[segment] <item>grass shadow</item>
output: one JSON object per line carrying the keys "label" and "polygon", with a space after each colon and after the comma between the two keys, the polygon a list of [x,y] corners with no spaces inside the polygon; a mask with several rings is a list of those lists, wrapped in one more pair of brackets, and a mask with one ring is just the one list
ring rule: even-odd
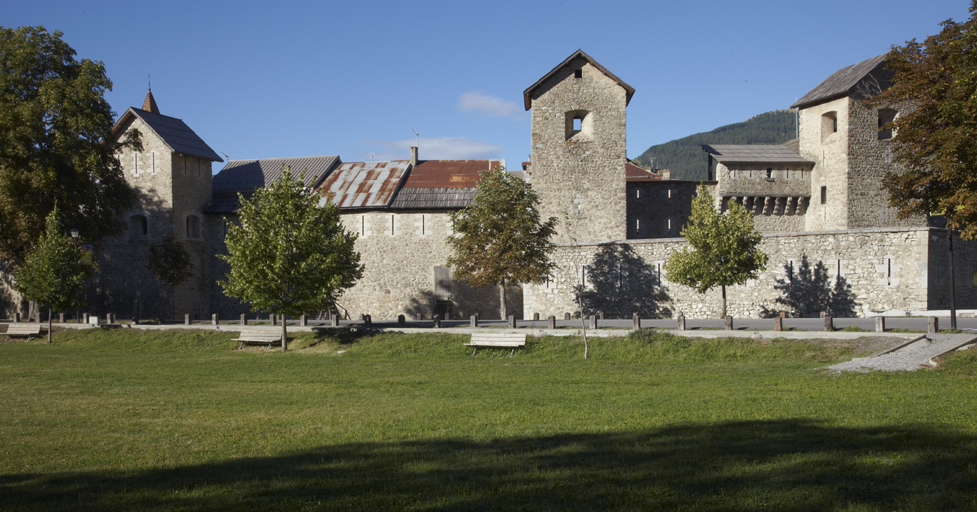
{"label": "grass shadow", "polygon": [[826,425],[803,419],[683,425],[637,432],[579,434],[490,440],[455,439],[343,444],[276,456],[240,459],[182,467],[136,471],[101,471],[55,474],[0,474],[0,497],[7,510],[315,510],[348,509],[482,510],[520,509],[637,510],[648,509],[743,510],[766,508],[793,510],[856,509],[894,509],[939,510],[973,508],[977,473],[977,438],[926,426],[896,426],[860,428]]}

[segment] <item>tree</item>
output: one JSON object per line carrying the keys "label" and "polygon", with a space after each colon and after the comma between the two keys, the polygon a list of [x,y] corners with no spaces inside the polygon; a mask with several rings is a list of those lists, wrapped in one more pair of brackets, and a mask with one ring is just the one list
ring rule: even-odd
{"label": "tree", "polygon": [[103,95],[112,85],[101,62],[75,59],[76,52],[61,39],[62,32],[49,33],[42,27],[25,27],[14,29],[0,27],[0,258],[16,266],[44,231],[45,219],[57,203],[60,208],[61,222],[84,233],[87,239],[96,244],[105,236],[123,233],[125,226],[121,215],[135,205],[136,196],[124,179],[117,153],[123,147],[141,148],[138,132],[131,130],[125,142],[118,142],[112,134],[113,114]]}
{"label": "tree", "polygon": [[453,252],[448,261],[456,278],[467,279],[470,284],[477,287],[496,285],[500,287],[500,312],[502,320],[507,318],[505,287],[508,282],[542,284],[555,266],[548,257],[556,248],[550,240],[554,233],[557,220],[554,216],[542,223],[538,212],[539,198],[525,181],[510,174],[501,165],[489,170],[480,171],[475,198],[466,209],[450,214],[455,235],[446,239]]}
{"label": "tree", "polygon": [[896,160],[903,164],[905,173],[889,172],[882,183],[890,195],[890,205],[897,207],[900,216],[939,214],[945,216],[949,228],[962,228],[962,238],[977,239],[977,80],[973,79],[977,71],[977,0],[971,4],[971,18],[963,24],[948,20],[942,23],[942,31],[919,44],[914,38],[902,46],[894,45],[887,59],[887,68],[894,72],[893,85],[870,100],[871,105],[879,107],[905,102],[913,107],[882,128],[896,130],[892,141]]}
{"label": "tree", "polygon": [[55,309],[63,311],[80,307],[83,303],[80,298],[85,290],[85,281],[90,267],[82,261],[82,253],[75,246],[71,238],[58,230],[58,210],[56,206],[46,219],[44,232],[36,247],[27,254],[23,262],[17,269],[15,276],[17,288],[26,299],[49,306],[48,325],[48,343],[52,342],[52,328],[51,310]]}
{"label": "tree", "polygon": [[[241,205],[239,210],[240,226],[230,224],[226,238],[228,254],[219,256],[231,266],[226,281],[218,281],[225,293],[250,303],[255,307],[278,314],[297,316],[307,312],[331,309],[338,296],[363,275],[359,255],[354,249],[356,235],[345,231],[342,226],[338,207],[328,202],[320,206],[317,198],[302,183],[302,174],[294,181],[290,168],[283,166],[282,176],[268,188],[258,189],[249,201],[238,195]],[[287,328],[283,318],[282,325],[282,351],[287,349]]]}
{"label": "tree", "polygon": [[689,221],[682,229],[681,234],[689,244],[680,251],[674,251],[665,265],[668,280],[694,288],[701,294],[716,286],[721,287],[721,315],[724,319],[727,314],[726,287],[745,283],[749,279],[755,279],[764,268],[768,258],[758,247],[762,237],[754,228],[752,214],[741,205],[731,200],[726,213],[717,212],[713,205],[713,198],[705,186],[700,185],[697,190],[697,196],[693,199]]}
{"label": "tree", "polygon": [[148,269],[152,271],[158,280],[163,284],[175,287],[192,277],[194,265],[191,260],[191,256],[184,244],[169,237],[165,237],[160,244],[150,244],[149,249],[149,254],[146,265]]}

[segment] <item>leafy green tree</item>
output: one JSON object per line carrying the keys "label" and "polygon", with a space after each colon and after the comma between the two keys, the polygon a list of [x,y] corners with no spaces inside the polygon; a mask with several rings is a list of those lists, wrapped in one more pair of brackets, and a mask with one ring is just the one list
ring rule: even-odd
{"label": "leafy green tree", "polygon": [[962,24],[949,20],[942,23],[942,31],[920,43],[914,39],[901,46],[893,46],[887,60],[887,68],[894,72],[893,85],[871,100],[872,105],[883,107],[901,102],[914,106],[911,110],[900,112],[897,119],[883,128],[896,129],[893,141],[896,160],[904,165],[905,173],[889,172],[882,183],[890,195],[890,204],[898,209],[900,216],[939,214],[944,215],[950,228],[962,228],[961,236],[966,239],[977,238],[977,99],[977,23],[977,0],[971,3],[971,18]]}
{"label": "leafy green tree", "polygon": [[751,213],[738,203],[731,201],[725,214],[718,211],[713,206],[713,199],[706,186],[700,185],[697,191],[697,196],[693,199],[689,221],[682,229],[681,234],[689,244],[680,251],[674,251],[665,266],[669,280],[695,289],[702,294],[716,286],[721,287],[721,317],[725,318],[727,314],[726,286],[745,284],[748,279],[755,279],[765,268],[768,256],[758,248],[762,237],[755,229]]}
{"label": "leafy green tree", "polygon": [[194,266],[191,260],[191,256],[184,244],[169,237],[165,237],[160,244],[150,244],[149,249],[149,255],[147,259],[147,268],[153,272],[159,282],[170,286],[177,286],[192,277]]}
{"label": "leafy green tree", "polygon": [[[354,246],[356,235],[345,231],[342,226],[338,207],[328,202],[320,207],[318,199],[302,183],[301,174],[296,182],[289,168],[283,166],[282,176],[268,188],[258,189],[249,201],[240,196],[241,206],[239,210],[240,226],[229,224],[226,240],[228,254],[219,256],[231,266],[226,281],[219,282],[226,294],[250,303],[255,307],[278,314],[297,316],[304,313],[331,309],[338,296],[362,277],[363,268]],[[282,351],[287,349],[287,328],[282,321]]]}
{"label": "leafy green tree", "polygon": [[46,218],[45,231],[35,248],[29,252],[15,273],[16,287],[26,299],[49,306],[48,325],[48,343],[52,341],[51,326],[52,328],[51,310],[63,311],[77,308],[83,304],[81,298],[85,288],[85,280],[91,267],[82,261],[82,253],[75,246],[71,238],[58,230],[58,210],[56,206]]}
{"label": "leafy green tree", "polygon": [[138,132],[132,130],[122,143],[112,136],[113,114],[103,95],[112,85],[101,62],[75,59],[76,52],[61,39],[62,32],[49,33],[42,27],[25,27],[14,29],[0,27],[0,259],[17,265],[44,230],[45,219],[57,203],[60,207],[62,222],[84,233],[96,245],[104,236],[120,234],[125,227],[121,214],[133,207],[137,198],[124,179],[117,153],[121,147],[141,148]]}
{"label": "leafy green tree", "polygon": [[501,318],[507,318],[507,307],[505,293],[505,284],[522,283],[542,284],[555,266],[548,258],[556,246],[549,240],[554,234],[557,220],[554,216],[542,223],[538,210],[539,198],[525,181],[509,173],[501,165],[481,173],[473,202],[466,209],[450,214],[455,234],[446,240],[453,251],[448,260],[455,278],[466,279],[475,287],[499,285]]}

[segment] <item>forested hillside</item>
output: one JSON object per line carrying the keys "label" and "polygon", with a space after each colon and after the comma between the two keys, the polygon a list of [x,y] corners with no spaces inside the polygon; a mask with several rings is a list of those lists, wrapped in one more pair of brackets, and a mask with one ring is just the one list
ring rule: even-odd
{"label": "forested hillside", "polygon": [[781,144],[795,138],[795,113],[791,110],[779,110],[758,115],[744,122],[723,126],[708,132],[699,133],[658,145],[652,146],[634,160],[639,165],[646,168],[668,169],[672,171],[672,179],[693,180],[706,180],[707,156],[700,146],[706,144]]}

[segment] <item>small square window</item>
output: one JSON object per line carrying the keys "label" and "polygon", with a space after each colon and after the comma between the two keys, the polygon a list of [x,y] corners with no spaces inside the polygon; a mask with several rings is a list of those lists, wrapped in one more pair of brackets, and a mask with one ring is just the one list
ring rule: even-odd
{"label": "small square window", "polygon": [[576,69],[574,72],[574,78],[578,78],[576,79],[582,78],[582,69]]}

